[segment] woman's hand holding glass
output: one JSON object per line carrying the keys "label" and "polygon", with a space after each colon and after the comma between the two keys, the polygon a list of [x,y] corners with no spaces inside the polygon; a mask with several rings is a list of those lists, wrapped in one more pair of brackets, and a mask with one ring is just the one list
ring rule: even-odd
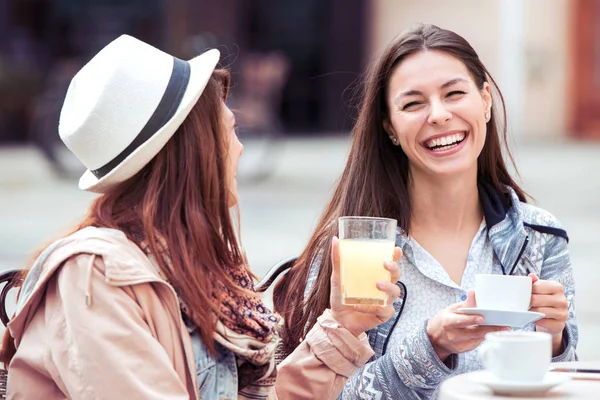
{"label": "woman's hand holding glass", "polygon": [[347,329],[356,336],[377,326],[389,320],[395,313],[393,302],[400,296],[400,289],[396,284],[401,275],[399,267],[397,263],[402,253],[399,247],[394,247],[393,261],[385,261],[383,267],[391,273],[391,279],[389,282],[377,281],[377,288],[388,294],[388,301],[386,306],[380,306],[358,305],[350,306],[342,304],[340,268],[340,262],[339,241],[337,237],[333,237],[331,245],[331,250],[332,264],[333,268],[331,278],[331,288],[330,301],[332,314],[336,321]]}

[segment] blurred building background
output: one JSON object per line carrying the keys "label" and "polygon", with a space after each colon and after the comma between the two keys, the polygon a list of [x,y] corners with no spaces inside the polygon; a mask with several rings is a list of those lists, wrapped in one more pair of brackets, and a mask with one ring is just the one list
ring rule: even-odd
{"label": "blurred building background", "polygon": [[353,119],[356,114],[356,84],[362,72],[395,35],[416,22],[430,22],[455,31],[470,41],[500,85],[507,103],[510,135],[514,142],[523,185],[539,204],[557,216],[568,231],[577,285],[577,309],[581,330],[580,356],[584,360],[600,359],[600,316],[598,295],[600,247],[600,90],[600,0],[123,0],[0,0],[0,269],[25,267],[37,247],[68,229],[81,217],[94,195],[77,190],[76,181],[83,168],[66,151],[57,134],[58,117],[67,86],[74,73],[102,47],[120,34],[129,33],[183,59],[190,58],[213,46],[221,49],[223,65],[231,69],[234,83],[229,101],[237,112],[246,149],[238,173],[243,242],[250,262],[259,276],[279,260],[302,251],[344,165]]}
{"label": "blurred building background", "polygon": [[565,138],[600,139],[600,0],[498,0],[480,1],[462,0],[446,1],[440,0],[400,1],[376,0],[369,4],[373,6],[370,48],[374,50],[381,48],[401,29],[416,21],[427,21],[458,32],[472,44],[502,89],[507,105],[511,132],[520,139],[531,140]]}
{"label": "blurred building background", "polygon": [[56,139],[55,128],[61,98],[73,73],[104,45],[122,33],[129,33],[182,58],[189,58],[210,47],[218,47],[225,56],[223,61],[236,75],[234,95],[242,109],[246,109],[248,130],[257,133],[268,129],[289,135],[346,132],[350,129],[354,110],[352,85],[368,63],[398,33],[415,22],[426,21],[457,31],[472,43],[502,87],[506,98],[513,132],[524,138],[568,137],[598,139],[600,135],[600,6],[599,0],[421,0],[299,0],[293,1],[259,0],[0,0],[0,142],[38,143],[42,149],[51,150],[50,141]]}
{"label": "blurred building background", "polygon": [[0,51],[0,142],[22,142],[43,143],[48,135],[55,137],[57,108],[73,73],[106,44],[122,33],[128,33],[181,58],[188,59],[211,47],[218,47],[222,53],[222,64],[231,68],[237,85],[232,94],[239,104],[250,107],[247,126],[254,131],[265,129],[305,134],[349,130],[348,116],[340,112],[340,96],[362,70],[366,44],[369,3],[361,0],[305,1],[241,0],[0,0],[0,34],[2,38]]}

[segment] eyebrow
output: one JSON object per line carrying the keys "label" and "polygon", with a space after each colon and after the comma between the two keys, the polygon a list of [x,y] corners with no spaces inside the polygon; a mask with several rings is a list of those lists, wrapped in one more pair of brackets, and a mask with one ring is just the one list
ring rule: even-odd
{"label": "eyebrow", "polygon": [[[424,94],[420,91],[416,90],[408,90],[397,95],[394,100],[394,104],[396,104],[398,100],[402,97],[409,96],[420,95]],[[440,86],[441,89],[444,89],[455,84],[463,82],[468,82],[466,79],[462,78],[455,78],[448,81]]]}

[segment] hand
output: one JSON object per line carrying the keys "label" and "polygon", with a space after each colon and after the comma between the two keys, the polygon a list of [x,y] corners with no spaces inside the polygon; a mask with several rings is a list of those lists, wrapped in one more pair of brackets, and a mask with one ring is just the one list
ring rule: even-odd
{"label": "hand", "polygon": [[377,288],[388,294],[388,299],[387,306],[374,306],[360,305],[348,306],[341,303],[340,261],[339,246],[339,241],[337,237],[333,237],[331,247],[332,266],[330,303],[332,315],[336,321],[347,329],[357,337],[364,332],[373,328],[390,319],[395,313],[393,306],[393,302],[397,299],[400,294],[400,288],[395,284],[400,278],[400,271],[397,262],[401,255],[401,251],[399,247],[394,247],[393,261],[385,261],[384,266],[391,274],[391,282],[377,281]]}
{"label": "hand", "polygon": [[440,311],[432,318],[428,321],[426,329],[431,342],[440,360],[444,361],[452,354],[456,354],[470,351],[476,348],[484,339],[485,334],[491,332],[511,330],[509,327],[488,326],[476,326],[484,322],[483,316],[479,315],[468,315],[460,313],[457,309],[464,308],[472,308],[476,307],[475,295],[474,291],[469,290],[467,294],[467,301],[454,304]]}
{"label": "hand", "polygon": [[568,302],[564,293],[564,287],[559,283],[555,281],[542,280],[536,275],[532,273],[528,275],[532,278],[532,293],[530,305],[530,311],[544,313],[546,317],[535,322],[536,327],[536,331],[550,333],[552,337],[553,356],[557,356],[561,352],[562,336],[568,317]]}

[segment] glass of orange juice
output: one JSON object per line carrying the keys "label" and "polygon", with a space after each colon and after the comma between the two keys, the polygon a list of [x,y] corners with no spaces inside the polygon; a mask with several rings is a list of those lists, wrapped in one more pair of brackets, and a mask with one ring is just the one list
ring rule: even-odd
{"label": "glass of orange juice", "polygon": [[342,304],[349,305],[361,304],[366,305],[387,305],[387,294],[377,289],[376,284],[377,280],[390,281],[391,275],[389,271],[384,268],[384,261],[392,260],[395,244],[397,222],[395,219],[368,217],[345,216],[339,218],[339,240]]}

